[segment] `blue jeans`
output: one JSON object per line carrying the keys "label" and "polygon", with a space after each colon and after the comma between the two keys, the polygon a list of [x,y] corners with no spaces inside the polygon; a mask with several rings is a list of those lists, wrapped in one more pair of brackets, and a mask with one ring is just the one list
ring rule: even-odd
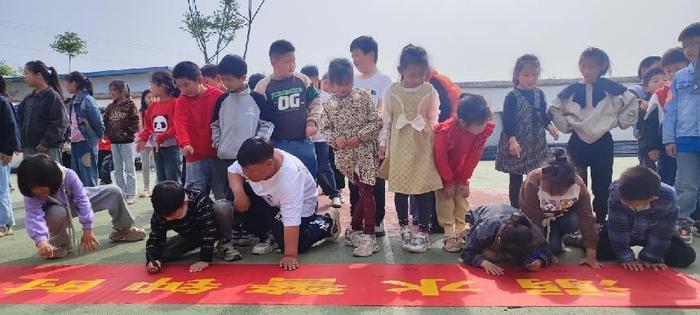
{"label": "blue jeans", "polygon": [[12,208],[10,196],[10,166],[0,164],[0,226],[14,226],[15,223]]}
{"label": "blue jeans", "polygon": [[114,168],[115,180],[117,185],[122,191],[125,196],[131,197],[135,196],[136,189],[135,168],[135,148],[133,143],[116,144],[112,142],[111,147]]}
{"label": "blue jeans", "polygon": [[167,180],[179,181],[181,177],[182,163],[182,153],[178,146],[172,146],[168,147],[159,147],[157,151],[154,152],[154,157],[156,169],[157,182],[161,182]]}
{"label": "blue jeans", "polygon": [[562,241],[562,236],[573,233],[579,230],[579,224],[577,214],[573,211],[569,211],[569,212],[551,222],[550,221],[548,235],[549,233],[548,241],[549,247],[554,255],[561,255],[564,251]]}
{"label": "blue jeans", "polygon": [[71,142],[71,167],[77,174],[83,184],[84,187],[95,187],[98,183],[98,168],[97,163],[98,155],[96,146],[92,147],[88,143],[87,141]]}
{"label": "blue jeans", "polygon": [[694,152],[678,152],[676,160],[678,172],[677,170],[676,184],[675,186],[677,193],[678,204],[680,209],[678,220],[688,220],[691,224],[694,223],[692,216],[696,210],[698,195],[698,191],[700,187],[700,153]]}
{"label": "blue jeans", "polygon": [[185,186],[189,189],[195,190],[208,195],[213,192],[215,200],[224,199],[226,198],[225,188],[227,174],[218,171],[218,158],[214,157],[206,158],[193,162],[188,162],[186,165],[186,182]]}
{"label": "blue jeans", "polygon": [[274,148],[280,149],[297,157],[304,164],[311,174],[315,181],[316,180],[318,167],[316,158],[315,147],[312,141],[308,139],[303,140],[283,140],[273,141]]}
{"label": "blue jeans", "polygon": [[337,187],[335,179],[335,174],[332,168],[329,155],[329,148],[328,142],[322,141],[324,142],[314,142],[315,152],[317,158],[318,170],[318,183],[321,187],[324,194],[330,198],[340,197],[340,193]]}

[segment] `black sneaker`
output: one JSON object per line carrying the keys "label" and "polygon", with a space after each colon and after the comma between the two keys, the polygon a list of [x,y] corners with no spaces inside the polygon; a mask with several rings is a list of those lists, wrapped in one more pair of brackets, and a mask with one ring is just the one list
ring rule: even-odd
{"label": "black sneaker", "polygon": [[692,231],[692,226],[689,221],[685,220],[682,220],[678,223],[677,228],[677,232],[679,236],[683,241],[689,245],[691,245],[693,236]]}
{"label": "black sneaker", "polygon": [[584,248],[583,243],[583,238],[581,233],[580,230],[573,233],[564,235],[562,239],[563,244],[569,247],[580,248]]}

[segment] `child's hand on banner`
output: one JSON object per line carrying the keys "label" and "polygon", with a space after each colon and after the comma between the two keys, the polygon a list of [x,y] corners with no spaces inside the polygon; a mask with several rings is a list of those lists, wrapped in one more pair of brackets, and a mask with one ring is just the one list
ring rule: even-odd
{"label": "child's hand on banner", "polygon": [[199,272],[209,267],[209,262],[199,261],[190,266],[189,271],[192,272]]}
{"label": "child's hand on banner", "polygon": [[295,270],[300,267],[299,266],[298,258],[295,256],[286,255],[281,259],[280,263],[280,267],[284,269],[284,270],[291,271]]}
{"label": "child's hand on banner", "polygon": [[152,262],[149,262],[147,265],[147,270],[148,274],[154,274],[159,273],[162,269],[162,265],[160,261],[156,260]]}

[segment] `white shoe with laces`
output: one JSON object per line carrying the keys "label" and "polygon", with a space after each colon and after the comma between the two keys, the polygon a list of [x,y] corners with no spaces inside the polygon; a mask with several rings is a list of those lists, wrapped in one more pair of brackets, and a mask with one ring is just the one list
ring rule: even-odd
{"label": "white shoe with laces", "polygon": [[356,238],[356,245],[357,245],[353,251],[353,255],[359,257],[367,257],[372,255],[372,254],[380,251],[380,249],[376,239],[376,236],[372,234],[359,234]]}

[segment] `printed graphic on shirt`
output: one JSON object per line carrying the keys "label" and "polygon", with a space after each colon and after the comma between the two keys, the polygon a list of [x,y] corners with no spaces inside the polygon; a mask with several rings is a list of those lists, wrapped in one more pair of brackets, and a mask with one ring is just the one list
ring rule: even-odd
{"label": "printed graphic on shirt", "polygon": [[301,87],[293,87],[295,88],[286,89],[278,91],[271,93],[270,97],[273,104],[277,104],[277,110],[280,112],[291,110],[298,110],[301,106],[302,99],[301,96],[305,89]]}
{"label": "printed graphic on shirt", "polygon": [[168,128],[168,124],[167,115],[160,115],[162,116],[158,116],[154,117],[153,122],[153,128],[154,132],[159,133],[165,132]]}

